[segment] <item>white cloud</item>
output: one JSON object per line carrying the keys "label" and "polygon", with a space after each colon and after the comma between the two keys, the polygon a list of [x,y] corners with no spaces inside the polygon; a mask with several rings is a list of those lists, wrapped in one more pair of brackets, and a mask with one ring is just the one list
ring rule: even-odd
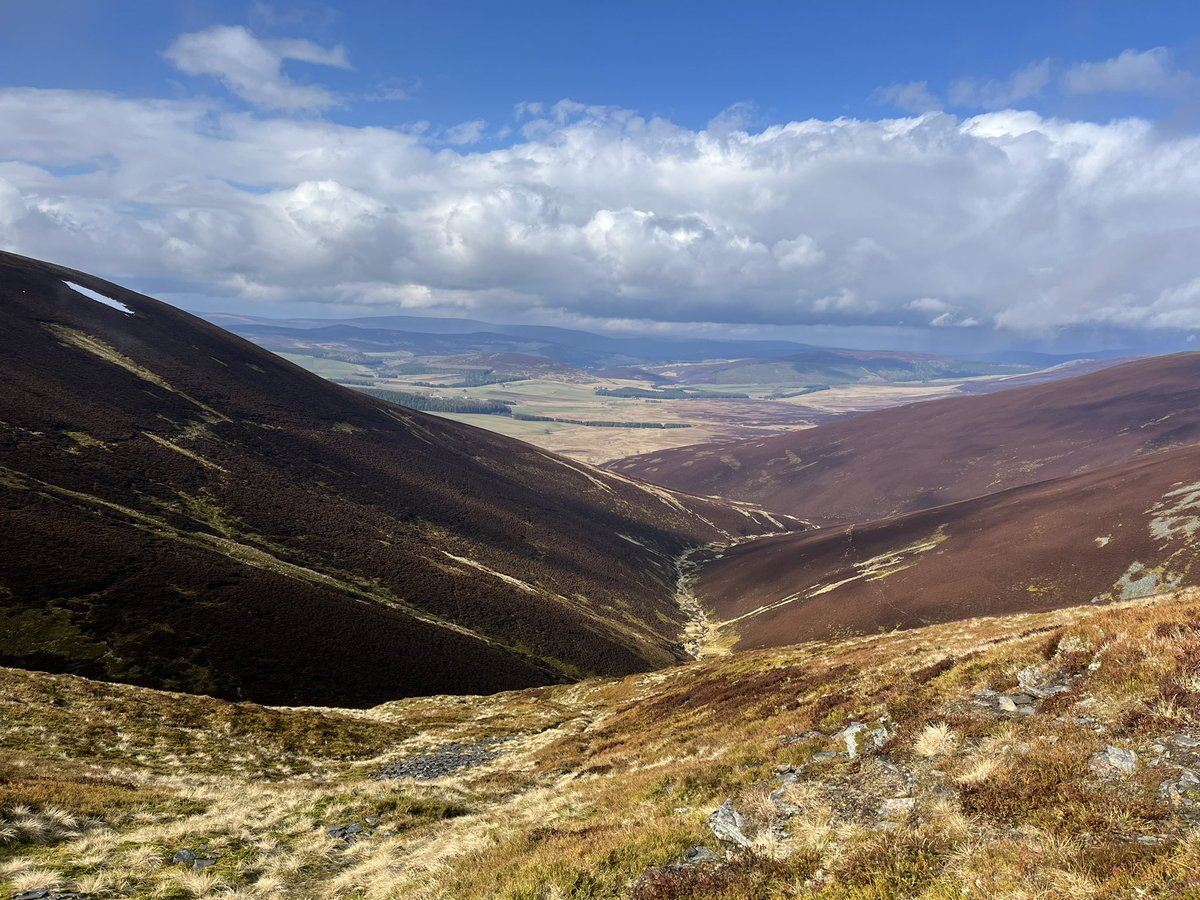
{"label": "white cloud", "polygon": [[948,98],[951,106],[994,110],[1006,108],[1040,94],[1049,83],[1051,75],[1051,65],[1049,59],[1028,64],[1003,80],[966,78],[955,81],[949,89]]}
{"label": "white cloud", "polygon": [[[277,300],[467,311],[499,319],[516,312],[590,320],[894,326],[896,322],[999,328],[1025,333],[1077,326],[1200,330],[1200,223],[1200,138],[1165,133],[1138,119],[1092,124],[1009,111],[961,119],[941,113],[902,119],[788,122],[756,132],[693,130],[623,110],[569,103],[525,108],[527,140],[514,146],[466,154],[407,129],[345,126],[310,117],[261,116],[202,100],[138,100],[70,90],[0,89],[0,197],[0,246],[115,277],[171,278],[188,296],[211,295],[210,309]],[[81,174],[54,174],[90,163]]]}
{"label": "white cloud", "polygon": [[265,109],[293,111],[326,108],[336,104],[336,96],[321,86],[297,84],[283,72],[283,61],[290,60],[337,68],[350,68],[344,47],[325,48],[309,41],[296,39],[260,40],[241,26],[217,26],[204,31],[181,35],[163,55],[181,70],[189,75],[207,75],[217,77],[233,92],[248,102]]}
{"label": "white cloud", "polygon": [[878,88],[871,95],[872,102],[890,106],[911,113],[922,113],[942,109],[942,100],[929,91],[927,81],[913,81],[904,83],[896,83]]}
{"label": "white cloud", "polygon": [[364,95],[364,99],[374,102],[396,102],[410,100],[419,89],[421,85],[419,79],[410,79],[390,77],[381,81],[373,88]]}
{"label": "white cloud", "polygon": [[474,120],[466,121],[445,130],[445,138],[448,143],[455,145],[468,145],[478,143],[484,135],[487,125],[484,119],[479,118]]}
{"label": "white cloud", "polygon": [[1062,81],[1063,91],[1068,94],[1121,93],[1167,94],[1195,83],[1194,77],[1177,69],[1167,48],[1159,47],[1144,51],[1126,50],[1116,57],[1099,62],[1084,63],[1073,66],[1064,73]]}

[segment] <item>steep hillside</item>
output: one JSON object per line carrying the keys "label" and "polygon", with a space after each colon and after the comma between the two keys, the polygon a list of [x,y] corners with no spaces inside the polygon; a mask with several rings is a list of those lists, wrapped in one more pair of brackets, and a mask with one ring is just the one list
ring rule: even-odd
{"label": "steep hillside", "polygon": [[415,698],[363,711],[268,708],[0,668],[0,895],[60,889],[108,897],[499,898],[634,898],[817,898],[821,900],[1009,898],[1195,898],[1200,892],[1200,597],[1193,590],[1168,598],[960,623],[723,657],[646,675],[480,697]]}
{"label": "steep hillside", "polygon": [[692,556],[700,568],[694,594],[710,610],[710,643],[741,648],[779,646],[846,633],[866,633],[978,616],[1034,611],[1150,595],[1200,581],[1200,449],[1192,446],[1079,475],[1022,487],[933,509],[857,524],[744,542],[722,553]]}
{"label": "steep hillside", "polygon": [[685,616],[675,602],[675,557],[690,546],[736,533],[780,529],[780,523],[744,509],[681,497],[562,459],[506,438],[424,415],[336,386],[178,309],[78,272],[6,254],[0,255],[0,663],[266,702],[364,704],[416,693],[486,691],[552,682],[589,674],[634,672],[676,660]]}
{"label": "steep hillside", "polygon": [[1139,360],[1078,377],[976,397],[943,399],[873,412],[809,429],[763,439],[687,447],[626,459],[609,465],[613,470],[650,480],[676,489],[755,502],[824,524],[863,521],[937,506],[1013,487],[1086,471],[1200,440],[1200,352]]}

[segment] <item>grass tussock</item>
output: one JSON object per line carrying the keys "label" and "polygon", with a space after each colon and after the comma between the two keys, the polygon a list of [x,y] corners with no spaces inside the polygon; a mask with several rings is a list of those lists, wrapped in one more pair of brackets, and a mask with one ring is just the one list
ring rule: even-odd
{"label": "grass tussock", "polygon": [[[54,885],[111,897],[585,898],[814,897],[818,898],[1105,897],[1200,895],[1200,805],[1166,799],[1163,788],[1200,764],[1200,593],[1184,592],[1167,599],[945,625],[722,657],[647,675],[481,697],[417,698],[362,711],[268,708],[0,669],[0,894]],[[498,757],[430,781],[371,779],[384,763],[493,737],[506,738]],[[709,815],[728,799],[738,814],[746,847],[720,843],[708,826]],[[1003,710],[989,690],[1019,697],[1023,683],[1054,687],[1022,712]],[[879,731],[851,758],[841,731],[856,722]],[[1129,772],[1095,762],[1112,748],[1135,754]],[[180,849],[214,860],[203,870],[172,860]],[[352,843],[330,830],[356,825]]]}

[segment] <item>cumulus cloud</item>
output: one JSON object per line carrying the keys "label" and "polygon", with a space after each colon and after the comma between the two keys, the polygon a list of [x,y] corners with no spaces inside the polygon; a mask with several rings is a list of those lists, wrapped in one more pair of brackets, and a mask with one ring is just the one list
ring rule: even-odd
{"label": "cumulus cloud", "polygon": [[569,103],[523,106],[525,140],[508,147],[464,154],[411,129],[345,126],[315,117],[264,116],[203,100],[139,100],[75,91],[0,88],[0,204],[0,246],[119,277],[169,278],[191,296],[211,296],[210,309],[271,300],[461,311],[500,319],[513,314],[572,316],[579,320],[854,326],[999,329],[1024,334],[1071,328],[1200,329],[1200,223],[1200,141],[1133,119],[1095,125],[1006,110],[962,119],[942,112],[898,119],[787,122],[756,131],[692,129],[625,110]]}
{"label": "cumulus cloud", "polygon": [[1177,69],[1167,48],[1159,47],[1144,51],[1126,50],[1116,57],[1098,62],[1083,63],[1073,66],[1063,74],[1062,83],[1064,92],[1068,94],[1127,93],[1162,94],[1179,90],[1195,83],[1194,77]]}
{"label": "cumulus cloud", "polygon": [[241,26],[215,26],[205,31],[183,34],[163,54],[184,73],[197,76],[204,75],[216,77],[231,91],[248,102],[265,109],[291,111],[324,109],[336,104],[336,97],[324,87],[296,83],[283,72],[283,61],[290,60],[328,67],[350,68],[343,45],[325,48],[309,41],[297,39],[260,40]]}
{"label": "cumulus cloud", "polygon": [[955,81],[949,89],[948,98],[952,107],[978,108],[993,110],[1006,108],[1040,94],[1051,81],[1051,64],[1048,59],[1029,64],[1014,72],[1006,79],[984,79],[966,78]]}

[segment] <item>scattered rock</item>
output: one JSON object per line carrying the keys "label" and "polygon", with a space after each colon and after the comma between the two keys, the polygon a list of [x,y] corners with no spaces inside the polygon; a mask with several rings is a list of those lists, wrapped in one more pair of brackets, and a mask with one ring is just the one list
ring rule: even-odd
{"label": "scattered rock", "polygon": [[743,817],[733,808],[732,799],[727,799],[723,804],[711,813],[708,820],[711,831],[721,841],[733,844],[741,848],[747,848],[752,844],[741,830],[745,824]]}
{"label": "scattered rock", "polygon": [[1133,751],[1109,745],[1105,751],[1093,755],[1090,760],[1090,767],[1099,774],[1107,774],[1111,772],[1116,772],[1127,775],[1132,774],[1138,769],[1138,756]]}
{"label": "scattered rock", "polygon": [[425,753],[414,755],[386,765],[371,777],[376,780],[386,780],[400,778],[412,778],[418,780],[431,780],[447,776],[485,764],[501,755],[499,746],[510,741],[512,737],[500,738],[490,738],[472,742],[450,742]]}
{"label": "scattered rock", "polygon": [[201,871],[216,864],[217,859],[212,857],[204,857],[195,860],[192,865],[192,869],[196,871]]}
{"label": "scattered rock", "polygon": [[1002,711],[1022,715],[1032,715],[1036,711],[1033,705],[1033,698],[1023,694],[1002,694],[997,697],[997,706]]}
{"label": "scattered rock", "polygon": [[790,735],[782,738],[780,742],[782,746],[787,746],[809,740],[818,740],[825,739],[826,735],[820,731],[816,730],[810,730],[798,735]]}
{"label": "scattered rock", "polygon": [[73,891],[61,891],[50,888],[38,888],[14,894],[11,900],[89,900],[89,894]]}
{"label": "scattered rock", "polygon": [[1029,667],[1020,671],[1017,676],[1018,685],[1023,692],[1037,699],[1046,699],[1052,696],[1071,690],[1071,679],[1061,668],[1049,673],[1041,671],[1034,667]]}
{"label": "scattered rock", "polygon": [[855,722],[850,725],[837,736],[845,742],[847,755],[854,759],[865,752],[881,749],[892,735],[884,723],[874,728],[860,722]]}
{"label": "scattered rock", "polygon": [[682,864],[691,866],[714,862],[718,862],[723,859],[706,846],[697,846],[688,850],[685,854]]}
{"label": "scattered rock", "polygon": [[186,849],[180,849],[173,855],[172,860],[173,863],[191,863],[197,858],[197,854],[190,850]]}
{"label": "scattered rock", "polygon": [[[325,830],[328,836],[341,842],[337,849],[345,850],[356,844],[360,836],[367,832],[361,823],[353,822],[346,825],[329,827]],[[363,820],[369,824],[378,824],[381,820],[377,817],[367,817]]]}
{"label": "scattered rock", "polygon": [[1170,836],[1158,835],[1139,835],[1134,839],[1136,843],[1147,846],[1159,846],[1168,844],[1174,842]]}
{"label": "scattered rock", "polygon": [[915,799],[911,797],[898,797],[884,800],[879,809],[879,817],[884,819],[905,818],[913,812],[915,805]]}
{"label": "scattered rock", "polygon": [[1178,733],[1167,736],[1166,740],[1178,747],[1187,750],[1196,750],[1200,751],[1200,738],[1195,736],[1183,733]]}
{"label": "scattered rock", "polygon": [[1164,781],[1160,786],[1158,793],[1159,798],[1175,807],[1191,808],[1200,805],[1200,774],[1193,770],[1184,768],[1176,779]]}

